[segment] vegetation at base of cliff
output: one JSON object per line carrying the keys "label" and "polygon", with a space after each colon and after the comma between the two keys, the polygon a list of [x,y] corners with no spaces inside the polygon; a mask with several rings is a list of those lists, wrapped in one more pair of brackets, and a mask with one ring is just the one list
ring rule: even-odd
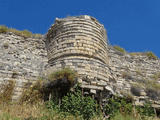
{"label": "vegetation at base of cliff", "polygon": [[8,103],[11,102],[14,89],[15,85],[15,82],[11,80],[10,80],[6,82],[5,82],[0,85],[0,104],[4,103]]}
{"label": "vegetation at base of cliff", "polygon": [[[82,96],[82,94],[78,91],[76,91],[68,93],[62,100],[62,102],[60,105],[55,102],[55,99],[45,102],[39,102],[32,104],[27,103],[19,104],[14,103],[14,104],[3,105],[2,103],[0,106],[0,119],[5,120],[7,119],[12,120],[24,120],[22,119],[31,120],[67,120],[71,119],[82,120],[102,120],[104,115],[100,109],[99,105],[95,102],[95,100],[88,96]],[[105,108],[104,111],[106,115],[106,119],[113,120],[148,120],[150,119],[155,120],[159,120],[159,119],[155,117],[154,109],[151,107],[150,103],[146,103],[143,107],[137,106],[133,106],[133,105],[130,100],[126,98],[114,97],[109,99],[108,103]]]}
{"label": "vegetation at base of cliff", "polygon": [[25,103],[25,104],[29,103],[30,104],[34,104],[38,102],[42,102],[43,100],[44,94],[43,83],[42,79],[38,78],[40,79],[38,80],[34,83],[32,83],[34,84],[24,89],[20,98],[19,103],[21,104]]}
{"label": "vegetation at base of cliff", "polygon": [[78,116],[78,118],[84,119],[88,120],[94,117],[94,116],[98,116],[100,112],[99,106],[98,105],[94,99],[89,96],[83,96],[80,89],[78,88],[80,87],[76,87],[75,89],[74,87],[74,91],[71,91],[65,95],[62,99],[61,103],[59,104],[55,98],[52,98],[47,104],[47,108],[55,110],[56,109],[61,113],[63,113],[67,115],[68,114],[75,116],[75,117]]}
{"label": "vegetation at base of cliff", "polygon": [[126,53],[126,50],[123,48],[117,45],[113,46],[116,50],[122,53]]}
{"label": "vegetation at base of cliff", "polygon": [[16,29],[5,27],[7,26],[1,25],[0,28],[0,33],[4,33],[11,32],[19,36],[25,37],[26,38],[31,37],[36,38],[40,38],[43,36],[40,34],[34,34],[31,32],[27,30],[25,30],[21,31]]}
{"label": "vegetation at base of cliff", "polygon": [[[107,104],[103,106],[99,105],[97,101],[90,96],[88,95],[83,96],[82,91],[79,84],[78,83],[73,86],[71,86],[72,88],[65,94],[58,93],[54,93],[58,91],[55,91],[54,87],[58,87],[56,88],[59,89],[58,82],[52,83],[55,86],[46,86],[46,80],[52,81],[61,80],[66,84],[66,80],[72,82],[73,84],[75,79],[76,81],[76,72],[68,68],[64,68],[66,69],[59,70],[49,75],[49,78],[41,79],[43,78],[40,79],[23,92],[22,96],[19,102],[18,103],[14,103],[8,102],[8,104],[1,102],[0,105],[0,119],[5,120],[7,119],[12,120],[24,120],[22,119],[31,120],[68,120],[72,119],[81,120],[101,120],[105,117],[106,119],[113,120],[125,120],[123,119],[130,120],[134,119],[139,120],[145,120],[152,119],[156,116],[154,112],[154,109],[152,108],[150,103],[146,102],[143,107],[133,105],[133,101],[131,97],[125,97],[113,96],[109,98]],[[11,87],[4,87],[8,89],[12,88],[13,91],[13,89],[12,85],[8,85]],[[44,99],[48,96],[49,96],[48,100],[44,101]],[[48,90],[50,89],[54,91],[52,91]]]}

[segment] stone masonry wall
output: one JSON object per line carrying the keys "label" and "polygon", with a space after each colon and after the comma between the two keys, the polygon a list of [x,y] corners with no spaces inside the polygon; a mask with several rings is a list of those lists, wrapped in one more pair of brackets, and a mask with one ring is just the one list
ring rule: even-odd
{"label": "stone masonry wall", "polygon": [[[72,17],[61,19],[56,19],[54,24],[53,24],[44,38],[26,38],[16,35],[12,33],[5,33],[7,34],[0,33],[0,84],[9,80],[15,81],[16,83],[13,99],[17,99],[20,95],[25,85],[33,82],[37,80],[37,77],[42,76],[44,72],[44,74],[52,72],[65,67],[69,67],[77,71],[79,75],[78,81],[83,84],[81,87],[89,90],[87,92],[95,95],[95,97],[103,97],[102,101],[106,102],[106,96],[110,94],[117,94],[121,95],[125,93],[133,96],[135,100],[135,104],[142,105],[146,99],[152,101],[154,107],[160,107],[160,90],[155,89],[148,91],[152,86],[152,81],[155,84],[160,86],[160,59],[151,59],[144,54],[138,54],[122,53],[118,51],[111,46],[107,44],[107,36],[104,28],[95,18],[85,15],[84,16]],[[156,82],[154,77],[158,72],[159,76],[156,78]]]}
{"label": "stone masonry wall", "polygon": [[[101,97],[105,98],[109,94],[117,94],[121,95],[126,94],[133,96],[135,100],[135,104],[141,105],[146,99],[153,100],[153,98],[147,90],[146,85],[148,81],[153,81],[153,76],[157,73],[159,73],[160,67],[160,61],[158,58],[157,60],[149,59],[146,55],[142,54],[134,55],[134,56],[127,53],[124,54],[118,51],[108,44],[106,34],[104,27],[94,18],[89,16],[83,15],[85,16],[72,17],[61,19],[56,19],[55,24],[52,25],[47,34],[46,40],[46,44],[49,62],[48,71],[55,71],[62,68],[66,67],[70,67],[78,72],[80,76],[79,78],[79,82],[82,83],[82,88],[89,89],[89,93],[93,94],[96,96]],[[152,93],[155,94],[154,99],[154,103],[156,100],[156,107],[159,107],[159,101],[160,93]],[[102,91],[103,95],[99,96]],[[154,84],[159,84],[158,81]],[[135,95],[135,90],[138,95]],[[106,99],[101,100],[106,102]],[[135,87],[138,83],[137,89]],[[134,87],[134,91],[133,92],[133,87]]]}
{"label": "stone masonry wall", "polygon": [[[125,53],[125,54],[118,51],[111,46],[107,46],[109,47],[109,64],[113,74],[115,75],[116,83],[115,83],[117,91],[122,91],[124,92],[132,95],[136,101],[135,101],[137,105],[142,105],[145,101],[146,100],[153,100],[153,106],[156,107],[160,107],[160,97],[159,90],[155,88],[155,91],[148,91],[147,93],[146,87],[150,88],[152,87],[151,83],[156,79],[152,76],[154,76],[158,73],[159,75],[160,71],[160,59],[155,59],[157,60],[151,59],[146,55],[142,53],[136,54],[136,53],[133,55],[129,53]],[[132,88],[134,85],[138,85],[136,89],[136,91],[138,95],[136,95],[133,93],[132,92]],[[160,78],[157,78],[156,82],[153,83],[159,85],[160,83]]]}
{"label": "stone masonry wall", "polygon": [[[65,67],[69,67],[75,70],[79,73],[79,81],[84,83],[85,85],[89,85],[89,83],[96,85],[100,84],[103,86],[105,86],[109,80],[110,72],[109,73],[108,60],[109,62],[108,57],[107,50],[108,52],[107,43],[107,39],[105,30],[103,26],[99,23],[98,23],[96,19],[86,15],[84,16],[74,17],[70,17],[62,19],[56,19],[55,23],[49,30],[47,34],[46,44],[47,48],[49,64],[52,71]],[[83,77],[87,77],[90,78],[90,82],[86,82],[87,81],[81,80],[85,78]]]}
{"label": "stone masonry wall", "polygon": [[14,92],[13,99],[17,99],[19,96],[22,90],[22,89],[26,83],[31,83],[38,79],[36,78],[41,75],[44,70],[45,66],[47,63],[47,54],[45,49],[45,45],[43,41],[43,38],[26,38],[19,36],[16,35],[12,33],[10,33],[2,34],[1,32],[0,37],[0,83],[7,82],[5,81],[12,80],[16,82],[15,92],[14,90]]}

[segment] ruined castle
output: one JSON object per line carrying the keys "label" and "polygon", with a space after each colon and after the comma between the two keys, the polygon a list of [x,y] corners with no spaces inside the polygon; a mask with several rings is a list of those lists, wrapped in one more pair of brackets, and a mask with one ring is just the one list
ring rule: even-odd
{"label": "ruined castle", "polygon": [[[78,72],[79,76],[78,80],[82,85],[80,86],[84,89],[88,89],[88,94],[92,94],[96,96],[104,98],[109,94],[120,94],[118,95],[128,94],[133,96],[136,104],[141,105],[146,99],[152,101],[154,107],[160,107],[160,92],[153,86],[148,87],[146,83],[152,83],[153,80],[155,84],[159,84],[160,79],[158,76],[155,81],[154,76],[160,73],[160,59],[153,59],[149,58],[146,54],[139,53],[131,54],[127,52],[123,53],[117,50],[112,46],[108,44],[108,41],[106,31],[103,25],[99,23],[96,19],[87,15],[82,16],[72,17],[63,18],[63,19],[56,18],[55,22],[48,31],[46,35],[41,38],[25,38],[21,36],[18,36],[13,33],[1,33],[0,36],[0,83],[3,83],[5,81],[12,80],[16,81],[16,86],[14,91],[13,99],[18,99],[25,85],[36,81],[38,76],[42,76],[49,72],[68,67]],[[8,44],[7,48],[3,45],[7,43]]]}

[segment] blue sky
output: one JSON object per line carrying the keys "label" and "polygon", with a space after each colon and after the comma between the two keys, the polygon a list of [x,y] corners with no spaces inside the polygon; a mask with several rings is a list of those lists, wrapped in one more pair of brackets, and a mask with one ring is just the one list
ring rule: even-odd
{"label": "blue sky", "polygon": [[140,52],[147,51],[153,51],[156,55],[160,57],[160,47],[159,49],[160,43],[160,0],[0,0],[0,24],[15,28],[20,30],[27,29],[35,33],[40,33],[45,34],[50,26],[54,23],[54,19],[57,17],[61,18],[69,16],[82,15],[86,14],[93,16],[98,19],[100,23],[104,24],[105,28],[107,29],[109,41],[112,45],[119,45],[124,48],[129,52],[140,51]]}

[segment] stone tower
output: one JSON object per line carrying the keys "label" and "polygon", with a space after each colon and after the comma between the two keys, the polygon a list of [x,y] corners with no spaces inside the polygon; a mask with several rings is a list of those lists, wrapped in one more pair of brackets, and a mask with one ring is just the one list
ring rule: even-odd
{"label": "stone tower", "polygon": [[79,76],[79,81],[81,82],[85,82],[84,78],[88,77],[90,81],[88,81],[91,85],[92,81],[95,84],[101,84],[105,85],[108,81],[109,76],[108,59],[107,39],[106,32],[104,28],[95,18],[85,15],[81,16],[75,17],[69,17],[62,19],[60,19],[56,18],[55,22],[51,27],[48,32],[46,36],[46,45],[48,56],[48,62],[51,70],[54,71],[65,67],[69,67],[77,71],[80,77]]}

